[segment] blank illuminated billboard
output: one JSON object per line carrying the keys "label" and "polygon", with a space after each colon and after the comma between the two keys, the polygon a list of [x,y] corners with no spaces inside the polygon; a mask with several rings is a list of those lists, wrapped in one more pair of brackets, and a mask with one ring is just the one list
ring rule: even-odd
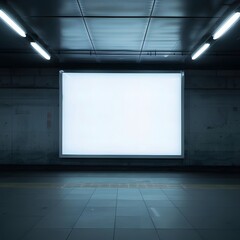
{"label": "blank illuminated billboard", "polygon": [[103,73],[65,72],[61,71],[60,74],[60,156],[63,157],[171,157],[183,157],[182,128],[182,98],[183,80],[181,72],[171,73]]}

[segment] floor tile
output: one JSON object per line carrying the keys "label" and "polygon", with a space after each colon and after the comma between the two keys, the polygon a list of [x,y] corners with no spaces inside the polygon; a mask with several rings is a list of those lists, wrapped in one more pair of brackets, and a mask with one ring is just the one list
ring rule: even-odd
{"label": "floor tile", "polygon": [[158,233],[159,237],[160,240],[202,240],[202,239],[197,231],[193,230],[185,229],[158,229]]}
{"label": "floor tile", "polygon": [[145,200],[145,202],[148,208],[149,207],[175,207],[173,203],[171,201],[167,200]]}
{"label": "floor tile", "polygon": [[118,207],[117,209],[116,216],[149,216],[149,215],[148,211],[146,207],[142,208],[136,207],[130,207],[132,208],[126,207]]}
{"label": "floor tile", "polygon": [[115,200],[117,199],[117,195],[115,194],[95,194],[91,196],[91,200],[95,200],[93,199],[100,200]]}
{"label": "floor tile", "polygon": [[[172,200],[172,204],[173,202],[174,206],[179,207],[199,207],[203,206],[203,202],[205,206],[208,205],[206,201],[200,200]],[[214,204],[213,206],[215,206]]]}
{"label": "floor tile", "polygon": [[93,195],[98,195],[102,194],[107,195],[114,195],[116,196],[118,192],[118,189],[116,188],[96,188],[96,189]]}
{"label": "floor tile", "polygon": [[69,236],[70,237],[66,240],[98,240],[96,239],[103,240],[113,240],[113,236],[114,230],[112,229],[106,229],[90,228],[92,229],[86,228],[88,229],[83,228],[81,229],[73,229],[73,230]]}
{"label": "floor tile", "polygon": [[142,200],[142,196],[140,195],[126,195],[122,194],[117,196],[119,197],[116,199],[121,200]]}
{"label": "floor tile", "polygon": [[137,189],[119,189],[117,198],[120,200],[142,200],[142,196],[139,190]]}
{"label": "floor tile", "polygon": [[153,221],[156,228],[161,229],[166,229],[164,228],[170,229],[174,228],[183,229],[188,229],[192,228],[192,227],[183,215],[179,212],[177,208],[166,208],[160,207],[162,208],[156,208],[152,207],[148,209]]}
{"label": "floor tile", "polygon": [[66,216],[73,215],[80,216],[80,215],[85,207],[81,205],[79,206],[68,206],[70,207],[63,206],[65,207],[61,206],[57,206],[57,207],[52,209],[47,216],[57,216],[68,215]]}
{"label": "floor tile", "polygon": [[37,224],[41,218],[42,217],[28,216],[22,216],[6,215],[2,215],[0,218],[0,239],[3,240],[17,240],[21,238]]}
{"label": "floor tile", "polygon": [[67,195],[63,198],[66,199],[76,199],[83,200],[87,200],[91,198],[91,195],[89,194],[72,194],[72,193]]}
{"label": "floor tile", "polygon": [[58,204],[57,203],[53,209],[55,209],[60,208],[58,209],[67,208],[80,208],[85,207],[89,200],[85,199],[86,200],[72,199],[63,199],[65,200],[61,200]]}
{"label": "floor tile", "polygon": [[240,229],[240,213],[239,208],[232,208],[224,207],[226,208],[220,207],[222,208],[218,207],[206,208],[204,205],[200,208],[179,208],[179,209],[186,218],[195,228],[200,229],[212,229],[216,228],[223,229]]}
{"label": "floor tile", "polygon": [[145,201],[148,200],[168,200],[168,197],[165,195],[147,195],[143,196],[143,198]]}
{"label": "floor tile", "polygon": [[207,215],[195,216],[190,216],[186,217],[188,221],[194,228],[199,229],[217,229],[215,228],[222,229],[233,229],[240,228],[240,223],[238,219],[230,218],[224,216],[218,217],[220,216],[209,215],[205,214]]}
{"label": "floor tile", "polygon": [[142,200],[117,200],[117,207],[145,207],[146,205],[144,201]]}
{"label": "floor tile", "polygon": [[117,216],[116,219],[116,228],[140,228],[153,229],[154,227],[154,226],[150,217],[128,216]]}
{"label": "floor tile", "polygon": [[198,230],[200,234],[203,238],[203,240],[239,240],[240,238],[240,229],[236,230],[231,230],[213,229],[209,230],[203,229],[205,230]]}
{"label": "floor tile", "polygon": [[157,233],[155,229],[116,229],[115,232],[114,240],[150,240],[159,240]]}
{"label": "floor tile", "polygon": [[146,195],[165,195],[165,193],[160,189],[139,189],[143,196]]}
{"label": "floor tile", "polygon": [[40,228],[34,228],[21,239],[22,240],[65,240],[67,239],[69,234],[71,231],[71,229],[65,229],[67,228],[61,229],[47,229],[43,228],[39,229]]}
{"label": "floor tile", "polygon": [[89,201],[87,205],[87,207],[116,207],[117,202],[116,200],[98,199],[93,199],[89,200]]}
{"label": "floor tile", "polygon": [[69,215],[58,215],[54,214],[48,215],[42,218],[36,226],[36,228],[71,228],[74,226],[78,219],[80,214],[81,213],[77,214],[73,213],[75,214]]}
{"label": "floor tile", "polygon": [[80,217],[76,224],[75,223],[74,228],[114,228],[114,224],[115,218],[113,217],[107,217],[96,216],[92,217]]}
{"label": "floor tile", "polygon": [[74,226],[74,228],[114,228],[115,216],[115,208],[107,208],[98,207],[94,208],[86,208]]}

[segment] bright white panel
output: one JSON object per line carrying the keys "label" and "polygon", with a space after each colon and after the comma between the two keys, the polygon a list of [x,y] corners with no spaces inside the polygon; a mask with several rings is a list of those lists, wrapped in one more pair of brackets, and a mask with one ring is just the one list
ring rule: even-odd
{"label": "bright white panel", "polygon": [[182,118],[181,114],[182,102],[182,78],[181,73],[70,73],[66,72],[61,74],[62,95],[61,124],[61,156],[68,156],[93,155],[106,156],[110,155],[119,156],[127,155],[130,156],[182,156]]}

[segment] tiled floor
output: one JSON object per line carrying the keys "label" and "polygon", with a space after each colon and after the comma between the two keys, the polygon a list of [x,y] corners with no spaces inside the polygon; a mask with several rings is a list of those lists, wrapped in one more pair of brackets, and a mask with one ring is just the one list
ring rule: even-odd
{"label": "tiled floor", "polygon": [[97,239],[110,240],[126,240],[130,239],[145,240],[240,240],[240,176],[236,174],[219,174],[179,173],[153,173],[99,172],[95,173],[87,172],[61,172],[7,173],[0,172],[0,240],[93,240]]}

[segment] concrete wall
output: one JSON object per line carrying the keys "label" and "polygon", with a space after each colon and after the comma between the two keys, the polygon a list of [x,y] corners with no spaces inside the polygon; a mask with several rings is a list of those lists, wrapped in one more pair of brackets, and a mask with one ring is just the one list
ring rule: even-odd
{"label": "concrete wall", "polygon": [[212,165],[228,165],[226,166],[240,165],[240,71],[207,71],[189,70],[185,71],[185,158],[182,160],[123,160],[99,159],[95,160],[83,159],[58,159],[59,125],[58,74],[58,69],[0,69],[0,164],[96,164],[105,165],[109,164],[116,165]]}

